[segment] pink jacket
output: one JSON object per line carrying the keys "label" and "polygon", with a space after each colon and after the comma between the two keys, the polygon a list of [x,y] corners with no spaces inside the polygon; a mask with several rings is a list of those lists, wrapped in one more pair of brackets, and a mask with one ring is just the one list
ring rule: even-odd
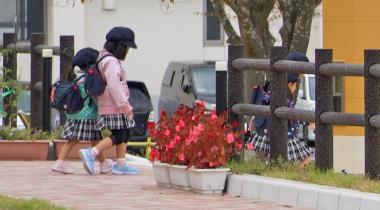
{"label": "pink jacket", "polygon": [[[107,84],[104,93],[98,97],[98,109],[100,115],[117,114],[123,113],[125,114],[130,113],[133,109],[128,100],[129,98],[129,89],[127,85],[127,82],[124,68],[121,61],[116,58],[112,56],[108,56],[103,59],[98,65],[100,71]],[[110,53],[104,49],[100,51],[99,58],[105,55]]]}

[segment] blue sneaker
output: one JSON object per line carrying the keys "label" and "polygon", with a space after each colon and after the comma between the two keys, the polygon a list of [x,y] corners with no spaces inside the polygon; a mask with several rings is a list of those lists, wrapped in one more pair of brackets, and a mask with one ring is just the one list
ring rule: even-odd
{"label": "blue sneaker", "polygon": [[139,174],[139,170],[137,168],[130,166],[124,165],[126,166],[118,166],[115,164],[112,169],[112,173],[116,175],[135,175]]}
{"label": "blue sneaker", "polygon": [[94,169],[95,156],[94,158],[91,154],[91,148],[87,148],[89,149],[80,149],[79,152],[80,158],[81,158],[85,169],[90,175],[94,175],[95,174]]}

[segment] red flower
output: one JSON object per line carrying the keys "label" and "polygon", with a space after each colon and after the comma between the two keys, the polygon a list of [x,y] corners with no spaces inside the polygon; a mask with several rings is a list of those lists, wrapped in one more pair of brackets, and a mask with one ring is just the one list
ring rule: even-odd
{"label": "red flower", "polygon": [[[226,165],[229,158],[238,152],[242,149],[242,142],[238,137],[242,136],[242,132],[233,130],[233,126],[227,122],[227,114],[224,112],[218,116],[215,111],[207,112],[204,101],[198,101],[193,109],[182,105],[178,107],[175,113],[172,117],[168,117],[164,111],[156,126],[150,129],[150,133],[156,144],[154,147],[160,155],[161,162],[172,164],[186,165],[187,167],[204,168],[213,168],[222,167]],[[237,123],[235,121],[234,126],[237,127]]]}
{"label": "red flower", "polygon": [[231,144],[232,143],[235,141],[235,137],[234,137],[233,133],[228,133],[227,136],[227,143]]}
{"label": "red flower", "polygon": [[185,156],[184,153],[181,153],[179,156],[179,160],[184,161],[185,160]]}
{"label": "red flower", "polygon": [[156,149],[152,149],[150,153],[150,161],[159,160],[160,160],[160,154]]}
{"label": "red flower", "polygon": [[254,146],[252,142],[246,145],[246,146],[248,150],[253,150],[254,148]]}
{"label": "red flower", "polygon": [[202,100],[196,100],[195,105],[196,103],[196,107],[197,106],[205,107],[206,106],[206,102]]}

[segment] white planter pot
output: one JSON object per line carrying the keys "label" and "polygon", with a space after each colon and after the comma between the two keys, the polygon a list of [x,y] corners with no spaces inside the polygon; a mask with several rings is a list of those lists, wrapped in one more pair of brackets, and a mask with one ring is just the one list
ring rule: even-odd
{"label": "white planter pot", "polygon": [[227,172],[231,170],[228,168],[206,169],[198,169],[192,168],[190,169],[189,170],[189,177],[191,185],[191,189],[196,192],[204,194],[222,194],[223,191],[225,186]]}
{"label": "white planter pot", "polygon": [[177,188],[185,190],[191,190],[189,177],[188,175],[188,171],[186,168],[186,166],[175,165],[171,165],[170,170],[169,168],[171,184],[175,188]]}
{"label": "white planter pot", "polygon": [[156,182],[158,186],[171,187],[170,178],[169,167],[170,169],[170,164],[158,162],[155,161],[153,164],[153,172]]}

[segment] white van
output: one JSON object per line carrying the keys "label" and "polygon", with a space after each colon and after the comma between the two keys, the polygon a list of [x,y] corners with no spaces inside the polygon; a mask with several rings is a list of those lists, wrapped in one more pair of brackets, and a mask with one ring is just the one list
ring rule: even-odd
{"label": "white van", "polygon": [[[315,109],[315,75],[309,74],[303,74],[300,80],[298,96],[297,101],[295,107],[297,109],[301,109],[314,111]],[[300,130],[299,137],[304,140],[304,142],[311,146],[314,146],[315,137],[315,133],[314,132],[311,128],[307,127],[305,127],[301,125]]]}

